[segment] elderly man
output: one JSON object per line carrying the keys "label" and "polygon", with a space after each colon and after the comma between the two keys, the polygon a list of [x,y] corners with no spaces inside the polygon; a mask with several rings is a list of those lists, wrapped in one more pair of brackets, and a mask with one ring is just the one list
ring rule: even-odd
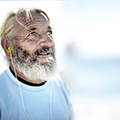
{"label": "elderly man", "polygon": [[16,13],[13,12],[9,12],[6,18],[1,27],[0,33],[1,39],[1,45],[5,53],[6,60],[8,61],[9,65],[8,69],[5,70],[0,76],[0,120],[69,120],[73,119],[72,106],[69,99],[69,92],[63,80],[56,76],[56,65],[55,50],[55,46],[52,34],[52,29],[50,25],[50,21],[48,16],[44,11],[34,8],[28,9],[24,8],[20,8]]}

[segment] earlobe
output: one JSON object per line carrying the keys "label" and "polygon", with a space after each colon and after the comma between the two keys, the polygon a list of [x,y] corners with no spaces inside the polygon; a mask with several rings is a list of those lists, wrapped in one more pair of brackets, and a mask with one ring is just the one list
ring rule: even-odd
{"label": "earlobe", "polygon": [[8,38],[6,37],[2,37],[1,41],[1,45],[5,53],[7,58],[10,59],[10,53],[8,49],[10,45],[9,42]]}

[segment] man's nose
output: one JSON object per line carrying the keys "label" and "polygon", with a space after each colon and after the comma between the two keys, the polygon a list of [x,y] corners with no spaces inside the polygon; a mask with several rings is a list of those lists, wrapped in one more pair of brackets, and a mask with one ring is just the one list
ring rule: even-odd
{"label": "man's nose", "polygon": [[44,32],[42,35],[42,39],[38,42],[41,42],[39,43],[41,47],[50,47],[54,46],[54,41],[52,37],[48,34]]}

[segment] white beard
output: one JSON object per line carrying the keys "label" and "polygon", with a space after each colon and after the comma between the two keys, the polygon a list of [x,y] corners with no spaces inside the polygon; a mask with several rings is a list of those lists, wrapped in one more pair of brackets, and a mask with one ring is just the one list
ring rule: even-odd
{"label": "white beard", "polygon": [[[56,72],[57,70],[56,67],[57,69],[56,64],[56,59],[52,57],[50,57],[46,58],[47,63],[45,64],[41,64],[36,61],[34,62],[29,61],[31,60],[30,56],[27,57],[27,59],[21,59],[22,52],[20,51],[18,54],[13,57],[13,61],[15,69],[19,72],[23,74],[25,77],[31,81],[38,81],[40,80],[45,81],[49,79],[51,79],[55,77],[57,72]],[[24,60],[24,62],[22,61],[21,63],[21,60]],[[19,56],[19,60],[18,58]]]}

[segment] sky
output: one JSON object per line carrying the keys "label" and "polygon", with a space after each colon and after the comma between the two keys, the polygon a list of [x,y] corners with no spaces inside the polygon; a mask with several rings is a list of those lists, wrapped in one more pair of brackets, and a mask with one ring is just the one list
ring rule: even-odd
{"label": "sky", "polygon": [[[89,58],[119,58],[120,56],[120,46],[119,48],[120,42],[120,1],[118,0],[83,0],[85,1],[80,0],[78,1],[71,1],[63,2],[62,5],[63,18],[67,24],[65,27],[65,32],[66,30],[70,40],[71,37],[76,43],[75,44],[75,48],[82,57]],[[69,27],[69,31],[67,30]]]}
{"label": "sky", "polygon": [[51,24],[54,29],[54,37],[58,54],[59,61],[62,61],[62,56],[67,48],[69,47],[67,46],[72,46],[72,50],[79,56],[84,59],[103,59],[120,58],[120,46],[119,48],[120,40],[120,1],[118,0],[80,0],[52,1],[48,0],[50,1],[0,1],[0,23],[1,25],[3,19],[8,10],[12,10],[16,11],[20,6],[27,6],[31,7],[31,6],[39,8],[45,11],[49,16],[51,20]]}

